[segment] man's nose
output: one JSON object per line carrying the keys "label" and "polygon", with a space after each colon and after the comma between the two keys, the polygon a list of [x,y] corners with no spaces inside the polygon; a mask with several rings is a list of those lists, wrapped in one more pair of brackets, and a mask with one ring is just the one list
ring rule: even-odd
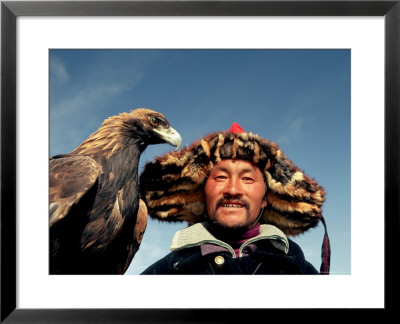
{"label": "man's nose", "polygon": [[232,196],[241,195],[243,194],[242,186],[241,185],[239,179],[235,178],[230,178],[226,185],[225,189],[225,193]]}

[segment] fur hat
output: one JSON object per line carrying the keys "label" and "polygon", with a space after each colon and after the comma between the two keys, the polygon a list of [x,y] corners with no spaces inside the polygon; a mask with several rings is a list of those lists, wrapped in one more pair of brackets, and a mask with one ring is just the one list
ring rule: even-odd
{"label": "fur hat", "polygon": [[240,159],[249,161],[257,165],[263,174],[267,187],[267,205],[263,212],[260,222],[274,225],[281,229],[286,235],[296,235],[316,226],[322,218],[322,206],[325,199],[325,193],[322,187],[313,179],[309,177],[289,160],[276,144],[253,133],[244,131],[238,124],[234,123],[230,130],[212,133],[177,152],[169,152],[146,164],[140,178],[140,193],[148,208],[149,215],[153,218],[169,222],[186,221],[189,225],[206,220],[205,215],[204,196],[204,184],[214,164],[224,159]]}

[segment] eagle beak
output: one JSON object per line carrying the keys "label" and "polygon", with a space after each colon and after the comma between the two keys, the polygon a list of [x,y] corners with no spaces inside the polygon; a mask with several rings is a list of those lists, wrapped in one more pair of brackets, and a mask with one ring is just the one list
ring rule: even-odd
{"label": "eagle beak", "polygon": [[180,134],[174,128],[170,127],[165,129],[159,130],[153,130],[158,133],[163,140],[171,145],[176,147],[175,151],[177,151],[181,146],[182,142],[182,138]]}

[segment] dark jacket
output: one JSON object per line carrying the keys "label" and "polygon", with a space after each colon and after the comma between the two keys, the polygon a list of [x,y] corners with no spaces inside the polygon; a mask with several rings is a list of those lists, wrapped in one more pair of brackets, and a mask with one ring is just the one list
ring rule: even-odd
{"label": "dark jacket", "polygon": [[289,239],[278,229],[271,225],[261,225],[260,235],[243,244],[237,258],[232,248],[224,242],[215,239],[207,230],[207,224],[197,224],[176,233],[171,246],[172,252],[146,269],[142,274],[192,274],[196,275],[205,274],[320,274],[310,263],[305,260],[302,250],[296,243]]}

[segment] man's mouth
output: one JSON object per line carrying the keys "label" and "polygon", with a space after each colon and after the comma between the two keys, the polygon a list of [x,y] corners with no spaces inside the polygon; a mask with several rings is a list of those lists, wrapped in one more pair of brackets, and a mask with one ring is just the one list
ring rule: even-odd
{"label": "man's mouth", "polygon": [[248,208],[248,204],[247,203],[243,201],[233,200],[220,200],[217,204],[217,210],[219,207],[228,208]]}
{"label": "man's mouth", "polygon": [[221,207],[230,208],[241,208],[245,207],[244,205],[235,203],[225,203],[221,205]]}

